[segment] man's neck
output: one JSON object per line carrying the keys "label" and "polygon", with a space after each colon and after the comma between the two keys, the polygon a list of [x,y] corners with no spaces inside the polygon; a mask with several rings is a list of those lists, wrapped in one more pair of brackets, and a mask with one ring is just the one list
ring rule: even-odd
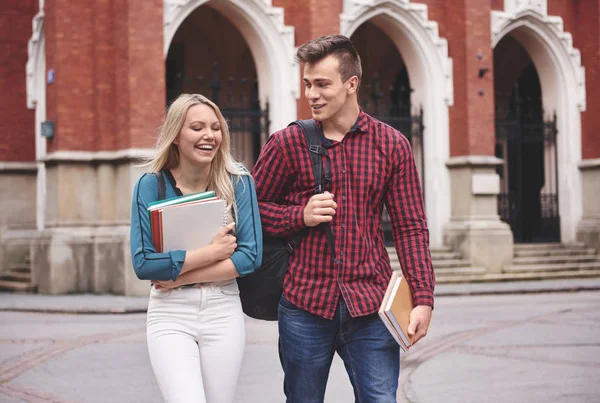
{"label": "man's neck", "polygon": [[360,109],[357,103],[351,103],[342,109],[334,116],[322,122],[323,124],[323,130],[325,137],[332,140],[341,141],[345,135],[349,132],[356,122],[360,113]]}

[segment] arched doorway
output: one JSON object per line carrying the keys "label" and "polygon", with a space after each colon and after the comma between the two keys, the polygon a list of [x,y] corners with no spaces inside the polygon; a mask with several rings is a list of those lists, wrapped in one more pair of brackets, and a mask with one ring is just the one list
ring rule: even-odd
{"label": "arched doorway", "polygon": [[[207,4],[196,9],[184,20],[177,30],[170,45],[166,62],[166,81],[167,105],[181,93],[200,93],[208,97],[219,105],[230,127],[232,150],[237,159],[250,169],[256,160],[262,143],[269,133],[268,100],[262,107],[259,98],[257,72],[251,51],[243,36],[234,24],[224,15]],[[215,41],[210,38],[220,38]]]}
{"label": "arched doorway", "polygon": [[[578,165],[581,160],[581,112],[585,110],[585,78],[579,51],[573,47],[570,35],[565,31],[560,17],[548,16],[544,1],[536,3],[507,3],[504,12],[493,11],[491,27],[492,33],[492,44],[494,48],[511,45],[513,51],[525,53],[534,65],[541,86],[541,100],[544,120],[552,125],[545,129],[546,133],[556,131],[555,142],[556,179],[560,238],[556,237],[563,243],[570,243],[576,241],[576,228],[582,213],[582,189],[581,176]],[[516,74],[506,75],[502,69],[510,69],[516,56],[510,54],[505,66],[496,67],[495,80],[514,80],[518,78]],[[545,142],[543,158],[544,163],[553,161],[549,146]],[[547,176],[553,169],[544,167],[544,191],[553,178]],[[507,88],[511,82],[496,83],[496,88]],[[551,133],[546,138],[553,139]],[[521,47],[512,46],[516,43]]]}
{"label": "arched doorway", "polygon": [[[423,112],[420,106],[413,107],[411,100],[411,95],[414,90],[411,86],[407,67],[397,47],[382,29],[370,21],[366,21],[352,34],[351,39],[361,57],[363,72],[362,82],[359,91],[359,102],[364,111],[379,120],[397,129],[410,141],[423,189],[425,172],[424,167],[423,144]],[[386,210],[384,209],[382,223],[386,244],[393,244],[391,224]]]}
{"label": "arched doorway", "polygon": [[538,242],[560,242],[560,218],[558,210],[558,176],[556,115],[554,111],[543,111],[542,89],[538,73],[534,64],[527,52],[513,37],[507,35],[498,44],[494,50],[496,125],[496,156],[504,160],[504,165],[498,169],[501,183],[501,191],[498,202],[499,216],[511,226],[515,242],[521,243]]}

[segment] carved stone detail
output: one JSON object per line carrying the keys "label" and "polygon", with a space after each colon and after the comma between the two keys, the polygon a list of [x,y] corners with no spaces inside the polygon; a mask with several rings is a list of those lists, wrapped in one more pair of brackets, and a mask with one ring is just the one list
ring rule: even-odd
{"label": "carved stone detail", "polygon": [[426,4],[412,3],[408,0],[383,1],[381,0],[344,0],[344,4],[343,13],[340,18],[341,32],[346,33],[352,24],[362,15],[369,12],[374,9],[384,9],[392,13],[404,13],[420,25],[430,38],[436,49],[444,72],[445,83],[444,87],[444,98],[448,106],[453,104],[452,60],[448,57],[448,45],[447,40],[439,36],[439,28],[437,22],[428,20],[428,8]]}
{"label": "carved stone detail", "polygon": [[508,26],[520,20],[526,20],[543,27],[546,27],[551,34],[556,39],[549,44],[552,47],[560,46],[564,52],[568,55],[572,69],[576,78],[577,90],[577,104],[580,111],[585,111],[586,107],[586,102],[585,79],[584,68],[581,63],[581,55],[579,50],[573,47],[573,41],[572,36],[569,32],[564,32],[564,26],[562,18],[558,16],[547,16],[546,0],[505,0],[505,11],[492,11],[491,26],[493,44],[496,44]]}

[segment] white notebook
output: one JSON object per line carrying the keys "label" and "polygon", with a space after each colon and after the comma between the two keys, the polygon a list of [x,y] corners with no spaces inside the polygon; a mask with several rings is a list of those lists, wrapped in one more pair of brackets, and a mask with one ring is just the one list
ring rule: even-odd
{"label": "white notebook", "polygon": [[162,210],[162,228],[163,250],[165,252],[176,250],[190,250],[202,247],[208,245],[219,230],[227,223],[226,204],[224,200],[217,199],[200,203],[169,207]]}

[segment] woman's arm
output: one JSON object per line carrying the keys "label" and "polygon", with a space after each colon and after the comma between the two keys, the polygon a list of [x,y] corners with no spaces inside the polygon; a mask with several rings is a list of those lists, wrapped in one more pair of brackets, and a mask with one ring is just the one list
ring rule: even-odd
{"label": "woman's arm", "polygon": [[237,247],[231,257],[220,262],[202,267],[194,268],[180,275],[176,281],[162,281],[157,283],[160,287],[172,288],[187,284],[226,280],[251,273],[262,264],[262,231],[253,181],[250,176],[242,176],[234,183],[237,208],[236,226],[237,230]]}
{"label": "woman's arm", "polygon": [[158,183],[155,176],[151,174],[144,174],[136,184],[134,190],[132,200],[130,236],[130,244],[133,267],[138,278],[145,280],[175,280],[180,273],[184,273],[194,268],[210,265],[226,258],[233,252],[233,247],[228,254],[224,255],[222,244],[212,244],[191,251],[178,250],[161,253],[157,252],[153,242],[149,214],[147,210],[150,203],[158,200]]}

